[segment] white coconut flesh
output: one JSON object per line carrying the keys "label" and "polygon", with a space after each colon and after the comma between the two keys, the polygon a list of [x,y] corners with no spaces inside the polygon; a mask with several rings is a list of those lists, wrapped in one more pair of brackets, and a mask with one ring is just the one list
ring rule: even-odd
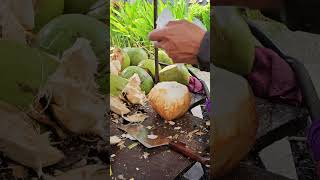
{"label": "white coconut flesh", "polygon": [[173,81],[169,82],[163,82],[159,83],[152,89],[151,90],[148,96],[149,101],[153,109],[163,118],[168,121],[179,118],[187,112],[189,108],[191,100],[191,96],[189,91],[187,87],[186,86]]}
{"label": "white coconut flesh", "polygon": [[49,79],[45,88],[46,91],[52,94],[52,97],[50,102],[50,107],[57,121],[66,129],[77,134],[89,134],[98,135],[102,137],[106,136],[105,117],[106,104],[103,99],[98,94],[98,89],[96,84],[94,75],[97,73],[97,59],[92,49],[88,40],[81,38],[79,38],[71,48],[64,52],[61,63],[54,74]]}

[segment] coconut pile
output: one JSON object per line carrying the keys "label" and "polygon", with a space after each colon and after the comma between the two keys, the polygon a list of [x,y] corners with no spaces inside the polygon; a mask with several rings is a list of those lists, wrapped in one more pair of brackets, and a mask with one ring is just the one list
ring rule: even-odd
{"label": "coconut pile", "polygon": [[[159,61],[168,65],[164,66],[159,66],[159,78],[160,82],[156,84],[154,83],[155,71],[155,63],[153,59],[148,57],[148,54],[141,48],[112,48],[110,58],[110,106],[112,122],[117,124],[122,123],[125,121],[131,123],[142,123],[149,116],[143,112],[143,109],[152,108],[166,122],[174,124],[174,120],[180,118],[188,111],[191,104],[191,94],[188,88],[191,76],[188,70],[189,67],[193,71],[202,74],[201,70],[186,64],[174,64],[171,58],[162,50],[159,51]],[[122,139],[113,135],[110,139],[111,144],[117,144],[121,146]],[[208,73],[203,72],[205,77],[210,77]]]}
{"label": "coconut pile", "polygon": [[[171,121],[184,115],[188,111],[191,101],[191,94],[188,89],[189,80],[191,76],[185,64],[174,64],[171,58],[163,51],[159,51],[159,61],[169,65],[162,67],[159,64],[159,76],[160,82],[156,85],[154,84],[155,70],[155,65],[154,60],[148,58],[147,53],[141,48],[126,48],[122,49],[113,47],[110,59],[110,108],[112,112],[132,122],[131,120],[132,116],[125,116],[131,112],[130,107],[135,105],[144,106],[151,106],[165,121]],[[146,117],[140,114],[135,114],[134,118],[139,117],[144,118]]]}
{"label": "coconut pile", "polygon": [[97,0],[84,1],[80,2],[73,0],[0,0],[0,51],[1,59],[0,74],[3,87],[0,93],[0,113],[1,117],[0,136],[0,179],[26,179],[37,178],[62,180],[73,179],[83,180],[88,179],[107,179],[109,175],[106,170],[107,156],[100,156],[106,151],[108,142],[105,94],[106,96],[106,74],[105,67],[106,57],[104,53],[106,38],[106,27],[101,18],[101,14],[104,10],[103,1]]}

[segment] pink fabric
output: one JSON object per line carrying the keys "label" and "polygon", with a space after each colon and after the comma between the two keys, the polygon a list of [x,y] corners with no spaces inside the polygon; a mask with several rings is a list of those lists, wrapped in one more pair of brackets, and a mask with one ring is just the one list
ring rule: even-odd
{"label": "pink fabric", "polygon": [[280,102],[287,103],[293,105],[299,105],[302,101],[302,97],[293,71],[289,65],[279,56],[273,51],[269,49],[261,47],[256,47],[255,52],[255,59],[252,71],[247,78],[253,90],[254,94],[258,97],[269,99]]}
{"label": "pink fabric", "polygon": [[203,87],[200,81],[196,78],[192,76],[191,76],[189,80],[189,83],[188,87],[190,92],[197,93],[203,93]]}

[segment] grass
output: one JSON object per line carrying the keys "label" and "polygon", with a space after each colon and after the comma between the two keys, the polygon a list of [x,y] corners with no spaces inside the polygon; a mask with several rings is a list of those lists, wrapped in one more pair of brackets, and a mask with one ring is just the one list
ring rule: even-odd
{"label": "grass", "polygon": [[[148,40],[148,35],[153,29],[153,3],[150,3],[145,0],[136,0],[135,2],[131,3],[124,2],[120,1],[112,5],[110,11],[110,20],[111,46],[116,47],[140,47],[145,49],[149,54],[153,54],[153,44]],[[185,0],[175,0],[173,5],[170,0],[165,3],[158,1],[158,14],[160,14],[164,8],[169,8],[176,19],[186,19],[190,21],[195,17],[199,19],[206,25],[207,29],[209,29],[210,23],[210,5],[203,6],[196,4],[189,6]]]}

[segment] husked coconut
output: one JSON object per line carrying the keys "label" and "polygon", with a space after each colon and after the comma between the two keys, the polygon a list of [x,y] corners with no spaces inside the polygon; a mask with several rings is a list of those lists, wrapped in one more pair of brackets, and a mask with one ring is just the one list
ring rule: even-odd
{"label": "husked coconut", "polygon": [[170,121],[174,119],[176,119],[182,116],[188,111],[190,104],[191,100],[191,96],[187,87],[186,86],[179,83],[172,81],[168,81],[170,82],[161,82],[156,85],[150,92],[148,96],[148,99],[150,104],[155,111],[163,118],[168,121]]}
{"label": "husked coconut", "polygon": [[8,104],[0,100],[0,119],[1,123],[0,130],[0,151],[4,153],[8,157],[13,160],[21,164],[32,168],[37,171],[40,176],[42,172],[42,168],[55,164],[62,160],[64,157],[63,153],[58,150],[50,145],[49,140],[47,136],[43,136],[38,133],[33,125],[34,122],[24,113],[15,107]]}
{"label": "husked coconut", "polygon": [[63,55],[61,63],[54,74],[49,79],[45,89],[52,94],[50,105],[50,107],[56,119],[63,127],[72,132],[78,134],[89,134],[98,135],[102,137],[106,136],[106,132],[105,121],[106,121],[105,114],[106,105],[102,97],[98,96],[98,90],[94,76],[97,71],[97,59],[93,51],[90,46],[89,41],[82,38],[78,38],[74,46],[67,50]]}
{"label": "husked coconut", "polygon": [[0,39],[11,40],[24,44],[26,44],[26,38],[25,34],[24,29],[21,24],[20,24],[10,8],[5,4],[1,4],[0,9]]}
{"label": "husked coconut", "polygon": [[143,91],[142,93],[140,86],[141,82],[139,77],[138,74],[134,74],[128,81],[127,85],[124,88],[122,92],[124,92],[123,93],[130,103],[135,104],[137,104],[144,105],[146,100],[146,96],[145,95]]}

